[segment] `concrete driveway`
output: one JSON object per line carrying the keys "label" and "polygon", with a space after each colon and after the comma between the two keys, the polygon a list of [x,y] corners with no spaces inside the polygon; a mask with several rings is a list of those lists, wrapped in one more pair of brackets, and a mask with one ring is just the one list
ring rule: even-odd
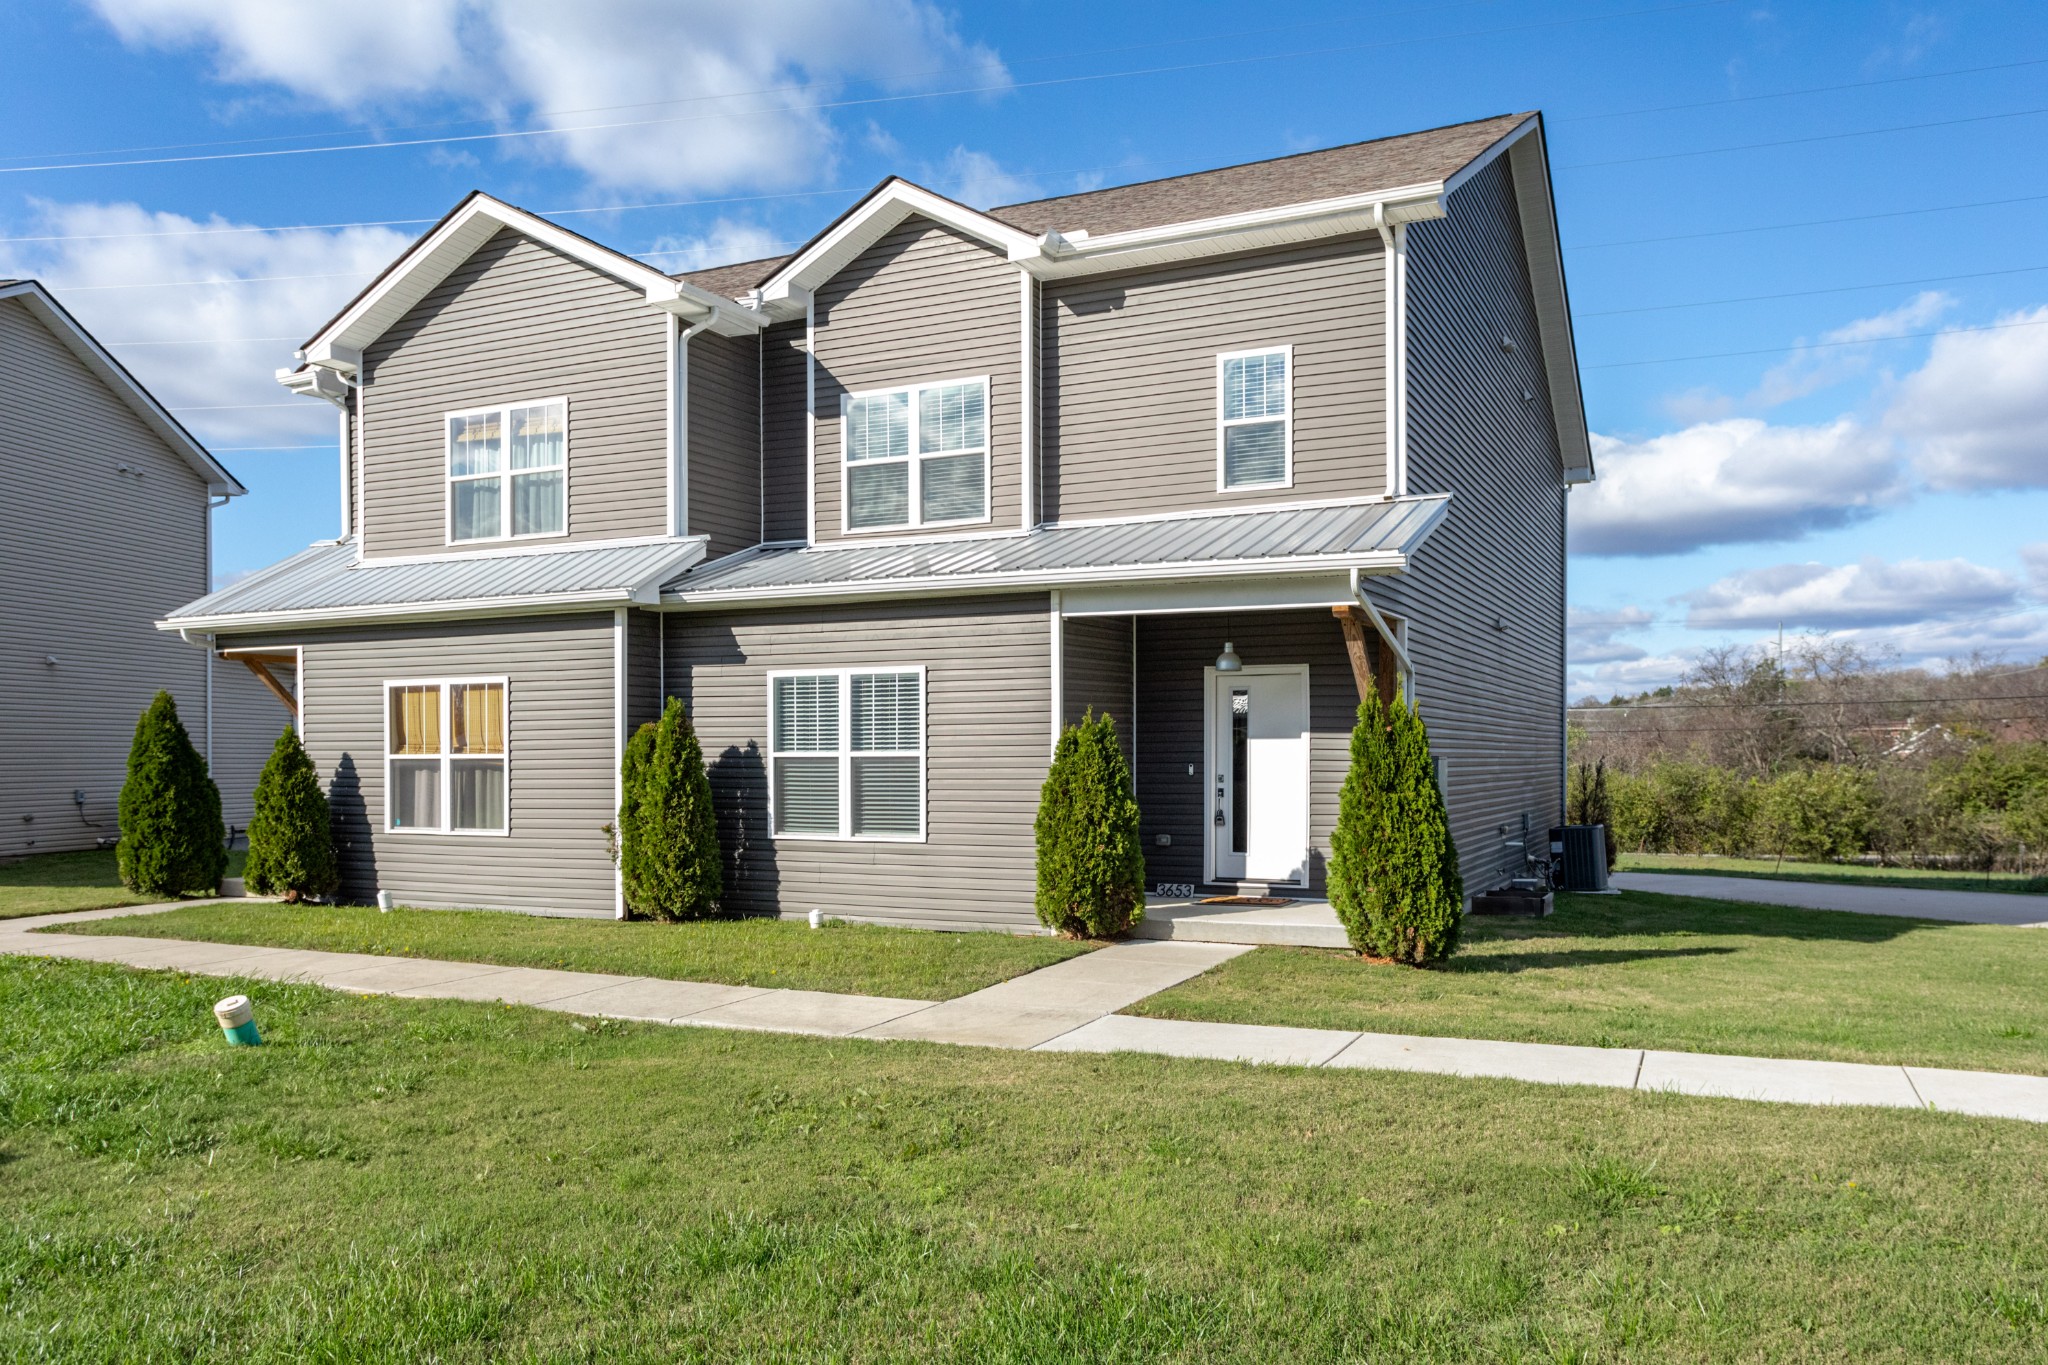
{"label": "concrete driveway", "polygon": [[1609,878],[1612,885],[1621,890],[1701,897],[1803,908],[1988,924],[2048,928],[2048,896],[2005,893],[1913,889],[1845,883],[1789,881],[1707,875],[1618,871]]}

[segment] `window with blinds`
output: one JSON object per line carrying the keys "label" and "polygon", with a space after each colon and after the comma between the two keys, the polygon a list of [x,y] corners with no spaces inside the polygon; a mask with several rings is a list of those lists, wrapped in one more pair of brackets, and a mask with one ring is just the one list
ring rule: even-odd
{"label": "window with blinds", "polygon": [[846,396],[842,406],[844,460],[843,519],[846,531],[917,528],[987,521],[989,514],[988,380],[971,379]]}
{"label": "window with blinds", "polygon": [[1219,391],[1219,490],[1226,490],[1291,484],[1291,347],[1264,351],[1225,354],[1218,357]]}
{"label": "window with blinds", "polygon": [[555,399],[448,415],[447,422],[449,501],[448,539],[452,543],[563,535],[566,531],[566,399]]}
{"label": "window with blinds", "polygon": [[506,681],[504,679],[387,683],[386,827],[393,831],[431,833],[505,833],[508,829],[508,761]]}
{"label": "window with blinds", "polygon": [[921,669],[860,669],[770,675],[772,824],[778,836],[916,840],[924,836],[925,769],[924,738],[924,675]]}

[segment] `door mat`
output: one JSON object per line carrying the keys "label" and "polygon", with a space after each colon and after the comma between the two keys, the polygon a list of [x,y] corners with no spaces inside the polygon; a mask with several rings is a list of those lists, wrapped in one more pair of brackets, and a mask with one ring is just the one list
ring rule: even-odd
{"label": "door mat", "polygon": [[1201,899],[1198,904],[1223,905],[1270,906],[1286,906],[1294,903],[1293,898],[1279,897],[1234,896],[1218,896]]}

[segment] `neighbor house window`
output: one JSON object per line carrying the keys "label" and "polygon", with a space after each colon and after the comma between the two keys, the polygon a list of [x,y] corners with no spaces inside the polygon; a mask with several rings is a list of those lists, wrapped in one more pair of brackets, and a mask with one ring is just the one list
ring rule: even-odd
{"label": "neighbor house window", "polygon": [[566,400],[557,399],[452,413],[446,419],[450,543],[562,535],[566,529]]}
{"label": "neighbor house window", "polygon": [[1219,488],[1223,490],[1288,485],[1291,481],[1291,346],[1261,351],[1219,355]]}
{"label": "neighbor house window", "polygon": [[845,529],[851,531],[910,528],[970,523],[988,520],[988,380],[979,378],[846,396],[842,405]]}
{"label": "neighbor house window", "polygon": [[799,837],[916,840],[924,836],[924,673],[920,667],[770,674],[769,681],[772,822],[775,834]]}
{"label": "neighbor house window", "polygon": [[394,831],[433,833],[503,833],[507,831],[507,685],[504,679],[480,679],[386,683],[386,754],[387,828]]}

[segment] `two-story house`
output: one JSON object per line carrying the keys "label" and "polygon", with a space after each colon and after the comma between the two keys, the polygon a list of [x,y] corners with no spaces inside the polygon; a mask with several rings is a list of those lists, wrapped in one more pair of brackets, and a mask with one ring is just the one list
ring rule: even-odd
{"label": "two-story house", "polygon": [[613,914],[621,902],[606,839],[624,738],[671,694],[688,701],[712,774],[735,909],[952,926],[1032,926],[1034,809],[1057,733],[1089,707],[1114,715],[1133,764],[1152,884],[1320,893],[1355,709],[1366,688],[1407,689],[1429,722],[1469,883],[1521,867],[1523,835],[1561,817],[1566,488],[1592,477],[1540,116],[1518,115],[981,212],[893,178],[789,256],[672,276],[479,193],[465,200],[306,344],[282,383],[339,408],[344,535],[171,614],[164,628],[207,631],[224,650],[296,667],[305,739],[330,786],[349,893],[426,904]]}

